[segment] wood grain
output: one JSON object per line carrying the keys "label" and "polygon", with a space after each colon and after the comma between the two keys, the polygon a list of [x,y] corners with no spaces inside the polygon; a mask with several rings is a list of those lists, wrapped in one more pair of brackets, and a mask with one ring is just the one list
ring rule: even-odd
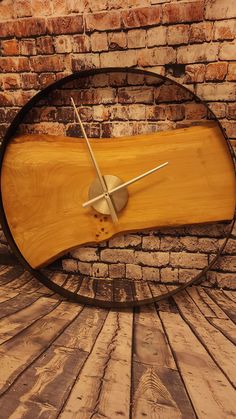
{"label": "wood grain", "polygon": [[82,208],[82,203],[87,200],[89,187],[95,176],[83,139],[45,135],[22,135],[11,142],[6,151],[4,158],[1,177],[1,185],[4,209],[10,229],[20,251],[31,266],[35,268],[44,266],[69,250],[86,243],[97,242],[107,239],[118,232],[140,230],[157,227],[182,225],[232,219],[235,207],[235,177],[232,161],[223,136],[217,125],[212,121],[199,126],[140,136],[105,139],[92,139],[91,144],[103,174],[113,174],[126,181],[167,161],[168,166],[130,186],[128,204],[119,214],[119,221],[117,225],[113,224],[110,218],[99,215],[96,211],[90,208]]}

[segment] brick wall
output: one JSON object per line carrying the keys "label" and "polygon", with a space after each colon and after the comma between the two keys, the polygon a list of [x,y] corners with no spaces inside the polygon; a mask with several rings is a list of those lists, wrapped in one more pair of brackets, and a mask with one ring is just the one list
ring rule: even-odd
{"label": "brick wall", "polygon": [[[188,87],[208,103],[222,123],[234,147],[236,136],[236,46],[235,42],[236,26],[236,4],[228,0],[169,1],[161,0],[69,0],[65,1],[21,0],[2,0],[0,4],[0,35],[1,39],[0,62],[0,135],[3,136],[7,127],[16,113],[38,90],[76,70],[109,66],[142,67],[173,78]],[[208,117],[206,109],[180,90],[167,83],[160,85],[141,77],[103,75],[95,77],[78,90],[78,85],[67,86],[67,91],[57,91],[49,97],[46,103],[39,104],[23,123],[20,128],[22,132],[49,132],[76,135],[80,134],[67,99],[71,90],[73,91],[89,136],[116,136],[174,128],[198,122]],[[204,267],[219,247],[228,227],[222,223],[217,226],[197,226],[125,235],[111,239],[105,248],[103,243],[97,247],[89,246],[72,252],[59,262],[62,269],[98,277],[141,279],[155,279],[169,283],[184,282]],[[236,256],[234,235],[221,258],[206,280],[208,284],[235,288]]]}

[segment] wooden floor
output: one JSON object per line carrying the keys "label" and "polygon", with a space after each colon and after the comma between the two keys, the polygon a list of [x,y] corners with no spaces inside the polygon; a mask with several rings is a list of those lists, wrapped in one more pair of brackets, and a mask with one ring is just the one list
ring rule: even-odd
{"label": "wooden floor", "polygon": [[191,418],[223,419],[236,417],[236,345],[236,292],[197,287],[192,287],[169,300],[135,309],[111,310],[80,305],[66,301],[54,294],[18,267],[8,267],[0,266],[0,418],[38,418],[99,419],[110,418],[159,419]]}

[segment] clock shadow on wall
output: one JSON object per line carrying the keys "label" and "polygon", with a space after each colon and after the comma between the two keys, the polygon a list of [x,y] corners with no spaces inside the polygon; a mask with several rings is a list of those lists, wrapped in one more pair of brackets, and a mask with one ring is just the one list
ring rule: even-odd
{"label": "clock shadow on wall", "polygon": [[[189,204],[187,191],[193,189],[199,175],[204,185],[210,182],[209,190],[224,180],[209,173],[208,160],[217,162],[217,153],[226,153],[231,172],[228,191],[229,196],[234,187],[234,172],[232,152],[214,115],[204,103],[188,90],[170,79],[145,71],[132,69],[104,69],[86,71],[72,75],[46,88],[32,99],[15,118],[6,135],[2,148],[3,170],[11,151],[11,144],[16,145],[15,169],[23,158],[24,167],[35,168],[39,164],[38,171],[39,181],[35,183],[35,191],[29,206],[27,199],[21,199],[24,187],[16,186],[21,192],[13,199],[21,206],[24,217],[30,220],[37,214],[41,224],[40,228],[27,231],[20,224],[19,231],[6,211],[6,197],[14,186],[2,187],[2,223],[4,232],[12,248],[26,268],[30,270],[40,281],[61,294],[76,301],[105,306],[133,306],[159,300],[202,279],[214,284],[217,272],[209,270],[222,251],[232,231],[235,205],[233,196],[229,197],[229,207],[219,220],[215,215],[211,218],[212,206],[204,208],[205,201],[191,197],[191,205],[184,219],[185,211]],[[71,103],[71,96],[75,102],[88,138],[96,139],[91,141],[103,175],[121,175],[122,181],[126,181],[162,163],[164,156],[171,156],[167,166],[132,185],[128,187],[129,198],[126,206],[118,213],[119,223],[129,214],[129,222],[124,224],[123,233],[113,226],[109,215],[99,213],[92,207],[83,209],[91,220],[87,228],[96,229],[95,240],[85,239],[85,243],[54,258],[36,269],[30,258],[22,250],[22,244],[35,254],[43,247],[49,250],[55,238],[46,232],[55,223],[57,203],[45,202],[45,207],[54,209],[46,221],[38,202],[41,186],[44,182],[43,193],[52,198],[57,177],[57,188],[64,187],[63,203],[58,201],[64,212],[59,215],[60,220],[56,227],[62,237],[83,234],[83,220],[68,225],[66,220],[71,208],[75,211],[81,203],[76,201],[78,196],[76,185],[80,182],[71,170],[69,161],[65,169],[60,147],[70,148],[72,162],[77,152],[75,137],[83,137]],[[85,167],[85,176],[81,175],[81,188],[79,194],[86,202],[90,182],[82,178],[87,176]],[[81,144],[81,167],[91,165],[86,146]],[[221,138],[219,148],[211,141],[211,131],[215,129]],[[55,158],[55,162],[46,181],[43,176],[44,170]],[[185,168],[183,183],[178,178],[180,167]],[[49,149],[43,158],[42,139]],[[148,155],[145,141],[154,145]],[[23,176],[30,178],[30,172],[26,170]],[[110,156],[112,149],[115,154],[114,161]],[[195,168],[195,156],[200,164]],[[91,166],[92,177],[97,177]],[[110,157],[115,166],[109,166]],[[142,196],[151,198],[142,202]],[[68,168],[69,177],[63,176]],[[132,206],[137,198],[138,207]],[[201,139],[204,134],[210,141]],[[199,147],[199,137],[204,147]],[[72,184],[74,197],[70,196]],[[31,247],[32,235],[35,245]],[[106,173],[108,166],[112,173]]]}

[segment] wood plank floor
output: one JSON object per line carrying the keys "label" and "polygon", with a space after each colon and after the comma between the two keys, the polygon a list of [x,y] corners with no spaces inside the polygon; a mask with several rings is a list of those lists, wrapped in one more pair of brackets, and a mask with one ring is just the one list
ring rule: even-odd
{"label": "wood plank floor", "polygon": [[223,419],[236,417],[236,326],[236,292],[197,287],[192,287],[171,298],[158,303],[133,309],[105,309],[81,305],[66,301],[46,288],[19,267],[8,267],[0,266],[0,419],[27,419],[37,418],[48,419],[56,418],[65,419],[110,419],[117,418],[150,419],[201,418]]}

